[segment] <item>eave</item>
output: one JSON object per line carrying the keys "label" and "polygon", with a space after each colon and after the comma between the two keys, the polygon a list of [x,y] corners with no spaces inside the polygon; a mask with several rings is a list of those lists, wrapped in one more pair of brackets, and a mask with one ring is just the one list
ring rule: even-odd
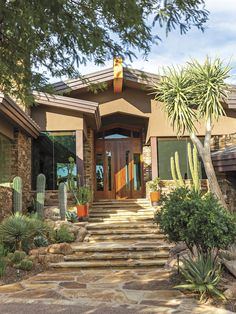
{"label": "eave", "polygon": [[22,130],[28,135],[34,137],[32,138],[37,138],[40,132],[40,128],[30,116],[25,113],[11,98],[7,96],[2,93],[0,93],[0,113],[11,123],[17,128],[21,129]]}
{"label": "eave", "polygon": [[87,117],[91,120],[90,126],[92,126],[91,123],[95,125],[95,129],[99,129],[101,122],[101,120],[99,112],[99,104],[95,102],[88,101],[64,96],[56,95],[40,92],[33,92],[35,103],[51,107],[62,109],[71,110],[76,112],[81,113],[86,117]]}
{"label": "eave", "polygon": [[236,171],[236,145],[235,145],[228,147],[223,150],[216,151],[212,153],[212,159],[213,165],[216,171],[219,172],[223,172]]}

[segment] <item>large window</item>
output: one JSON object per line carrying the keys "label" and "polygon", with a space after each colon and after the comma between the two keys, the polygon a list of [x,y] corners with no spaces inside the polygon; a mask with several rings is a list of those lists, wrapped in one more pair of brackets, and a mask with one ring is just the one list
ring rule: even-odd
{"label": "large window", "polygon": [[[165,139],[158,139],[158,161],[159,175],[161,179],[166,180],[172,180],[171,170],[170,165],[170,160],[171,156],[174,156],[175,152],[178,151],[179,157],[180,170],[183,178],[186,179],[191,179],[191,175],[190,170],[188,164],[187,145],[189,142],[192,143],[189,139],[185,138],[181,139],[171,138]],[[200,175],[202,178],[206,178],[204,168],[201,163],[201,171]]]}
{"label": "large window", "polygon": [[76,139],[75,132],[46,132],[41,134],[37,140],[34,140],[33,144],[32,177],[32,184],[35,189],[36,183],[36,178],[39,173],[43,173],[46,177],[46,189],[51,190],[57,189],[60,182],[66,182],[69,175],[71,171],[75,181],[76,181],[77,172],[76,165],[71,168],[71,163],[68,161],[72,158],[76,161]]}
{"label": "large window", "polygon": [[6,137],[1,134],[0,135],[0,184],[6,183],[10,182],[11,178],[11,160],[12,146],[12,142]]}

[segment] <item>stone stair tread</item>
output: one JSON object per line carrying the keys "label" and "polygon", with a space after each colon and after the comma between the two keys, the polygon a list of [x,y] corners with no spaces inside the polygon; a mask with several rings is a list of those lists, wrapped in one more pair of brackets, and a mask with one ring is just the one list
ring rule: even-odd
{"label": "stone stair tread", "polygon": [[105,242],[100,242],[95,244],[93,243],[86,243],[84,242],[79,245],[73,244],[72,247],[74,252],[105,252],[126,251],[138,251],[157,250],[166,249],[168,250],[173,246],[163,241],[155,242],[142,241],[138,242],[131,241],[123,242],[109,242],[103,241]]}
{"label": "stone stair tread", "polygon": [[160,234],[160,230],[157,228],[148,228],[130,229],[121,229],[114,227],[115,228],[105,229],[89,229],[90,236],[91,235],[107,235],[124,234],[124,233],[128,235],[129,234]]}
{"label": "stone stair tread", "polygon": [[120,222],[120,223],[127,222],[143,222],[147,221],[151,222],[153,219],[149,217],[143,218],[145,217],[134,217],[136,218],[130,217],[125,217],[127,218],[122,217],[122,219],[118,217],[106,218],[101,218],[95,217],[97,218],[90,218],[89,216],[89,222]]}
{"label": "stone stair tread", "polygon": [[92,260],[110,260],[119,259],[123,260],[136,259],[147,259],[162,258],[166,258],[166,260],[169,256],[169,251],[167,250],[163,250],[159,251],[155,251],[157,252],[149,251],[129,252],[125,251],[111,252],[89,252],[87,253],[83,252],[79,252],[73,255],[68,255],[64,257],[65,262],[66,261],[71,261]]}
{"label": "stone stair tread", "polygon": [[87,229],[89,230],[96,229],[100,229],[119,228],[125,228],[126,230],[127,226],[129,228],[155,228],[156,230],[157,226],[155,223],[151,222],[139,223],[141,222],[135,223],[137,222],[127,222],[123,223],[117,222],[113,222],[115,223],[91,223],[87,225]]}
{"label": "stone stair tread", "polygon": [[162,234],[141,235],[136,235],[130,234],[132,235],[103,235],[92,235],[90,236],[88,241],[90,242],[107,241],[112,241],[116,240],[121,241],[138,240],[155,239],[164,239],[164,235]]}
{"label": "stone stair tread", "polygon": [[73,261],[75,262],[70,261],[57,263],[52,263],[51,262],[50,267],[57,268],[81,268],[106,267],[135,267],[156,266],[164,266],[167,260],[166,258],[164,259],[140,259],[120,260],[108,260],[88,261]]}

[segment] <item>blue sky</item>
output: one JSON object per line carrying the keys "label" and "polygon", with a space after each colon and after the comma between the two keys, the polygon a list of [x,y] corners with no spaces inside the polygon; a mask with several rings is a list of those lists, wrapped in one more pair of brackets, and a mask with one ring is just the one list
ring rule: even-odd
{"label": "blue sky", "polygon": [[[128,65],[134,68],[154,73],[161,73],[162,66],[171,65],[181,65],[191,58],[197,59],[200,61],[204,60],[205,56],[207,55],[211,57],[219,57],[230,63],[233,68],[230,81],[236,84],[236,0],[206,0],[206,9],[210,10],[209,20],[206,25],[206,28],[204,33],[194,28],[185,35],[180,35],[178,30],[170,33],[167,38],[161,35],[162,40],[158,46],[153,46],[147,60],[144,60],[140,54],[137,54],[137,59],[133,60],[133,63]],[[103,68],[113,66],[111,61],[101,68],[91,63],[80,67],[81,75],[99,70]]]}

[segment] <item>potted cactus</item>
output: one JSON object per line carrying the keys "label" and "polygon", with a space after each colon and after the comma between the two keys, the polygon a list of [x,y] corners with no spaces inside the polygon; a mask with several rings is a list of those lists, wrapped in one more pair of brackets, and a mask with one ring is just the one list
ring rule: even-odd
{"label": "potted cactus", "polygon": [[160,184],[160,179],[161,178],[157,177],[155,178],[151,181],[148,184],[150,192],[150,198],[151,202],[155,204],[159,202],[160,200],[161,193],[160,191],[160,187],[159,182]]}
{"label": "potted cactus", "polygon": [[76,205],[77,210],[77,214],[78,218],[88,217],[86,216],[88,216],[89,204],[89,203],[91,199],[91,191],[89,187],[85,186],[80,186],[76,192],[74,193]]}

